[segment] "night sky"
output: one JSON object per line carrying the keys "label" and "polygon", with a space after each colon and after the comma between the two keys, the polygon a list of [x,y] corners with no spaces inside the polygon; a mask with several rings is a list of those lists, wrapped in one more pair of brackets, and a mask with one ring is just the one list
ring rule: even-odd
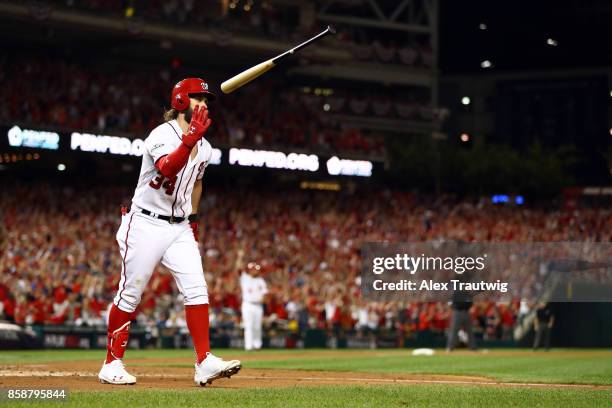
{"label": "night sky", "polygon": [[[462,1],[440,0],[440,66],[443,73],[456,73],[481,71],[481,61],[487,59],[492,62],[493,68],[500,71],[534,69],[599,67],[612,65],[612,0],[515,1],[497,0],[478,0]],[[557,46],[547,45],[548,38],[557,42]],[[480,28],[481,24],[487,25],[485,31]]]}

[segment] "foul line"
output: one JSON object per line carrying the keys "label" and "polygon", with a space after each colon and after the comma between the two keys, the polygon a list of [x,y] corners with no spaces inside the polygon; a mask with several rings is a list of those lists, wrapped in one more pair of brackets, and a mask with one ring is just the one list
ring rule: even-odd
{"label": "foul line", "polygon": [[599,385],[583,384],[566,384],[544,383],[518,383],[474,380],[476,381],[458,380],[436,380],[414,379],[397,379],[375,378],[332,377],[308,377],[292,378],[282,377],[260,376],[252,376],[240,375],[240,378],[259,380],[282,380],[286,381],[292,379],[299,381],[305,380],[308,381],[335,381],[370,382],[400,383],[421,384],[443,384],[450,385],[454,384],[461,385],[487,385],[510,386],[537,387],[565,387],[584,388],[603,387]]}

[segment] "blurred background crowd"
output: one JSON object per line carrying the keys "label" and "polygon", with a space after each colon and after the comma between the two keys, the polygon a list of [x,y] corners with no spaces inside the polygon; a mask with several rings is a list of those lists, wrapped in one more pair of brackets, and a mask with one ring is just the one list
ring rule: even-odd
{"label": "blurred background crowd", "polygon": [[[0,122],[8,123],[13,118],[20,118],[21,123],[27,125],[54,127],[59,130],[74,129],[96,133],[124,134],[142,138],[161,121],[164,107],[168,107],[169,96],[168,83],[179,80],[179,73],[167,68],[155,70],[140,64],[131,68],[110,64],[106,67],[81,61],[71,62],[53,58],[41,59],[27,55],[0,58],[0,96],[5,101],[0,108]],[[215,123],[208,138],[217,146],[226,146],[294,148],[333,153],[348,152],[371,156],[384,154],[384,138],[381,132],[342,125],[334,115],[349,114],[356,116],[421,120],[432,119],[432,109],[417,100],[415,95],[396,96],[351,89],[322,90],[309,87],[298,88],[273,79],[263,79],[250,85],[244,92],[223,97],[221,101],[210,106]]]}
{"label": "blurred background crowd", "polygon": [[[384,191],[365,197],[340,200],[336,193],[302,192],[285,195],[275,191],[228,191],[214,188],[205,192],[201,206],[203,232],[200,245],[210,295],[212,328],[232,328],[240,326],[240,303],[239,276],[247,259],[259,262],[270,290],[265,302],[266,326],[299,331],[309,328],[352,331],[423,332],[444,333],[449,324],[450,306],[445,302],[365,302],[360,295],[359,275],[361,266],[360,247],[363,242],[417,242],[441,240],[459,240],[467,242],[543,242],[566,241],[609,242],[612,238],[612,215],[609,209],[577,209],[569,211],[494,205],[488,200],[459,200],[446,195],[435,199],[397,192]],[[115,238],[120,220],[119,203],[129,203],[130,188],[95,186],[78,188],[39,183],[28,187],[9,185],[0,199],[1,258],[0,263],[0,317],[21,324],[45,324],[104,325],[105,314],[119,281],[121,262]],[[182,300],[170,272],[158,267],[139,306],[137,321],[144,326],[185,328]],[[533,306],[515,298],[501,304],[485,299],[474,303],[470,313],[478,333],[489,339],[507,338],[516,321]]]}
{"label": "blurred background crowd", "polygon": [[[585,46],[610,35],[612,7],[604,0],[556,3],[554,16],[545,2],[530,3],[529,12],[513,3],[476,1],[473,14],[461,2],[362,0],[311,1],[277,0],[107,0],[41,0],[10,2],[0,0],[0,47],[0,131],[19,128],[17,141],[0,137],[0,319],[24,325],[104,327],[106,312],[120,279],[121,260],[115,238],[120,221],[119,205],[129,203],[140,165],[140,157],[73,149],[68,139],[73,131],[143,140],[162,120],[174,83],[187,76],[203,76],[219,97],[210,107],[213,124],[207,136],[213,147],[223,149],[224,162],[207,170],[201,208],[200,246],[211,301],[211,325],[216,331],[241,327],[239,276],[246,262],[258,262],[270,290],[264,302],[266,328],[301,333],[311,328],[365,335],[383,332],[401,338],[427,333],[441,336],[449,327],[453,310],[448,302],[374,302],[364,300],[360,292],[361,247],[366,242],[421,242],[449,240],[468,242],[612,242],[611,192],[612,76],[609,44]],[[169,270],[157,268],[138,309],[137,325],[154,330],[170,328],[186,331],[182,300]],[[477,337],[484,339],[510,339],[512,330],[535,306],[516,296],[500,302],[476,297],[469,311]],[[318,172],[255,168],[225,164],[225,154],[232,147],[316,154],[321,161]],[[222,81],[299,43],[328,26],[333,23],[339,31],[228,96],[217,91]],[[335,176],[322,164],[333,155],[340,158],[372,161],[372,177]],[[37,131],[56,131],[60,139],[55,150],[25,143],[27,134],[41,135]],[[490,201],[493,194],[507,198],[501,204]],[[328,191],[304,191],[303,183]]]}
{"label": "blurred background crowd", "polygon": [[[245,34],[267,38],[285,38],[292,41],[300,42],[320,31],[320,24],[301,24],[298,7],[290,7],[291,3],[281,4],[270,1],[240,0],[226,0],[226,13],[219,13],[220,9],[208,3],[191,0],[158,0],[154,1],[122,0],[105,1],[91,0],[53,0],[52,5],[69,10],[77,10],[115,18],[124,18],[134,23],[133,30],[138,30],[138,23],[149,22],[160,22],[174,27],[193,28],[209,31],[214,37],[217,43],[225,45],[231,43],[234,36]],[[387,35],[383,32],[377,32],[356,26],[345,27],[336,38],[334,45],[348,49],[357,60],[387,63],[397,63],[407,67],[432,67],[434,52],[427,38],[411,38],[409,42],[400,37]],[[326,1],[316,1],[304,6],[309,10],[324,7]],[[355,1],[353,5],[364,6]]]}

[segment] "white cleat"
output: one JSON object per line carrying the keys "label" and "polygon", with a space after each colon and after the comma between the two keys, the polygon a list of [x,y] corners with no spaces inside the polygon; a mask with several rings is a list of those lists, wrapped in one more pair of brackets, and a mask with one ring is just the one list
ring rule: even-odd
{"label": "white cleat", "polygon": [[207,352],[207,357],[199,364],[195,363],[195,371],[194,380],[198,385],[203,386],[210,384],[215,380],[221,378],[229,378],[240,371],[241,367],[241,362],[238,360],[225,361]]}
{"label": "white cleat", "polygon": [[99,373],[98,377],[101,383],[110,384],[121,385],[125,385],[127,384],[131,385],[136,383],[136,377],[128,373],[125,369],[123,362],[120,359],[116,359],[111,362],[107,364],[103,364],[102,368]]}

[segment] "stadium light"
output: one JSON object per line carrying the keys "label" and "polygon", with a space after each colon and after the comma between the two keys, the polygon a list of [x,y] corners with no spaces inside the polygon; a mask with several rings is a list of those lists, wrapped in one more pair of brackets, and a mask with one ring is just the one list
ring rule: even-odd
{"label": "stadium light", "polygon": [[61,163],[57,166],[58,171],[64,171],[66,168],[65,164]]}
{"label": "stadium light", "polygon": [[466,106],[470,104],[471,103],[471,99],[467,96],[464,96],[463,98],[462,96],[461,103]]}
{"label": "stadium light", "polygon": [[504,194],[496,194],[498,195],[493,195],[491,200],[493,204],[504,203],[508,203],[509,201],[509,196]]}
{"label": "stadium light", "polygon": [[492,67],[492,62],[489,60],[485,60],[481,62],[481,68],[487,69]]}

